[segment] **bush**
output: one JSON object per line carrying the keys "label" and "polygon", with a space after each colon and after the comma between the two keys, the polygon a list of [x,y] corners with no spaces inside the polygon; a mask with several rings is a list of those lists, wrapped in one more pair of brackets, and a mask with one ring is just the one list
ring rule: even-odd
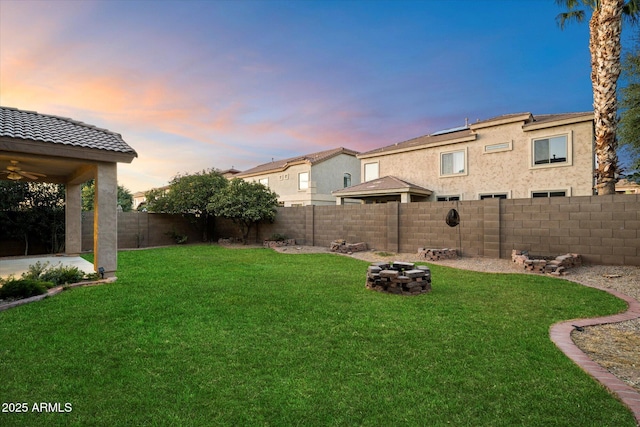
{"label": "bush", "polygon": [[288,240],[288,236],[284,234],[282,234],[274,233],[269,240],[272,241],[283,241]]}
{"label": "bush", "polygon": [[47,287],[52,287],[53,285],[49,283],[30,279],[18,279],[16,280],[12,280],[6,281],[0,289],[0,299],[6,299],[11,298],[15,299],[28,298],[34,296],[43,294],[47,292]]}
{"label": "bush", "polygon": [[165,235],[169,236],[178,244],[184,244],[188,241],[188,236],[177,232],[174,230],[168,232],[166,232]]}
{"label": "bush", "polygon": [[43,263],[37,262],[34,264],[29,266],[28,271],[22,274],[22,279],[30,280],[34,281],[47,282],[51,287],[65,284],[76,283],[80,281],[85,277],[85,273],[81,271],[75,266],[63,266],[59,264],[55,267],[49,267],[49,262]]}
{"label": "bush", "polygon": [[38,279],[45,282],[51,282],[55,286],[61,285],[65,284],[76,283],[82,280],[85,276],[84,272],[80,271],[77,267],[73,266],[57,266],[59,267],[47,269]]}
{"label": "bush", "polygon": [[42,263],[39,261],[34,264],[28,266],[28,271],[22,274],[22,278],[25,279],[36,280],[40,280],[41,276],[45,273],[49,265],[49,262]]}

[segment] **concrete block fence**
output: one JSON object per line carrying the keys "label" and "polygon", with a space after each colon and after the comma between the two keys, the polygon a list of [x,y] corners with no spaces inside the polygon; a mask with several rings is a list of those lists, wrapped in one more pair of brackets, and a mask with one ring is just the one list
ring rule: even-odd
{"label": "concrete block fence", "polygon": [[[420,247],[457,249],[462,256],[469,256],[510,259],[513,250],[523,250],[537,256],[555,256],[568,253],[579,253],[586,263],[621,265],[640,265],[640,195],[625,195],[512,199],[489,199],[474,201],[372,204],[368,205],[316,206],[278,208],[277,220],[272,224],[260,224],[250,235],[257,243],[268,239],[275,234],[285,235],[301,245],[329,246],[333,240],[343,239],[350,243],[365,242],[369,248],[381,251],[416,253]],[[173,239],[166,234],[172,230],[189,236],[188,242],[197,242],[202,239],[185,218],[175,215],[129,212],[118,215],[118,248],[144,247],[174,244]],[[239,230],[229,221],[217,219],[213,239],[241,236]],[[83,250],[92,250],[93,214],[85,213],[83,217]],[[460,213],[460,225],[450,228],[445,222],[446,215],[452,207]]]}

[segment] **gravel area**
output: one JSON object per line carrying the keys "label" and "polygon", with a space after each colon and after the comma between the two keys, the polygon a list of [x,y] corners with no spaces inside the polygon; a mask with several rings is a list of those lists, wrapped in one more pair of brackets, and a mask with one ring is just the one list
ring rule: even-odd
{"label": "gravel area", "polygon": [[[624,322],[585,327],[583,331],[574,331],[571,336],[575,344],[595,361],[617,377],[640,392],[640,318]],[[632,266],[616,266],[587,265],[571,269],[560,278],[603,289],[613,289],[640,301],[640,267]],[[524,271],[508,259],[463,258],[453,260],[434,261],[429,263],[482,272],[536,274]],[[417,262],[422,260],[415,254],[407,253],[393,254],[382,252],[369,251],[352,253],[348,256],[370,262],[393,261]],[[292,254],[301,253],[330,253],[328,248],[309,246],[288,246],[274,249],[279,252]]]}

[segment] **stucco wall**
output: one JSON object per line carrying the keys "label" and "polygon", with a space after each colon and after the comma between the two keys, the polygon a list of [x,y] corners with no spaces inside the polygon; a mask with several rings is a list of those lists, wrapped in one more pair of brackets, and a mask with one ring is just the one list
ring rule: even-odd
{"label": "stucco wall", "polygon": [[[352,184],[360,183],[360,161],[353,155],[341,154],[313,165],[307,163],[291,165],[286,170],[242,178],[251,182],[267,178],[269,188],[278,195],[278,200],[284,203],[285,208],[294,205],[335,205],[337,199],[331,195],[331,191],[343,188],[343,177],[345,172],[352,173]],[[309,188],[304,190],[298,189],[298,175],[304,172],[309,172]]]}
{"label": "stucco wall", "polygon": [[[509,198],[529,198],[532,191],[549,190],[568,190],[567,195],[578,196],[592,196],[592,176],[593,166],[592,143],[593,137],[592,122],[585,122],[528,131],[523,131],[521,122],[511,123],[478,130],[476,141],[465,142],[436,146],[398,153],[372,157],[368,156],[361,159],[361,171],[366,163],[379,162],[379,177],[391,175],[433,191],[432,200],[439,196],[460,195],[462,200],[478,200],[481,194],[507,193]],[[547,167],[532,166],[532,139],[567,134],[571,141],[571,165]],[[440,154],[465,149],[467,165],[465,175],[440,176]],[[511,150],[485,153],[485,145],[511,142]]]}

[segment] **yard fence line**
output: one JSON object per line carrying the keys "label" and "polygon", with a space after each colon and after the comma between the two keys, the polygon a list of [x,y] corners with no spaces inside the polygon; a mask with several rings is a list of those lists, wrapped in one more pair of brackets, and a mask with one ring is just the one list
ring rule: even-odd
{"label": "yard fence line", "polygon": [[[552,256],[568,253],[580,253],[588,263],[640,266],[640,195],[625,195],[512,199],[489,199],[474,201],[371,204],[367,205],[313,206],[279,208],[274,224],[261,224],[252,232],[252,238],[260,242],[275,234],[285,235],[302,245],[329,246],[332,240],[344,239],[351,243],[364,242],[372,249],[390,252],[417,252],[419,247],[461,249],[462,255],[492,258],[510,258],[512,249],[527,250],[533,255]],[[188,235],[188,242],[198,242],[202,238],[186,219],[178,215],[130,212],[118,214],[118,245],[120,249],[174,244],[171,232]],[[228,220],[216,219],[214,238],[240,237],[240,232]],[[93,214],[85,213],[83,217],[83,250],[92,250]],[[460,226],[450,228],[445,222],[446,215],[452,207],[460,213]]]}

